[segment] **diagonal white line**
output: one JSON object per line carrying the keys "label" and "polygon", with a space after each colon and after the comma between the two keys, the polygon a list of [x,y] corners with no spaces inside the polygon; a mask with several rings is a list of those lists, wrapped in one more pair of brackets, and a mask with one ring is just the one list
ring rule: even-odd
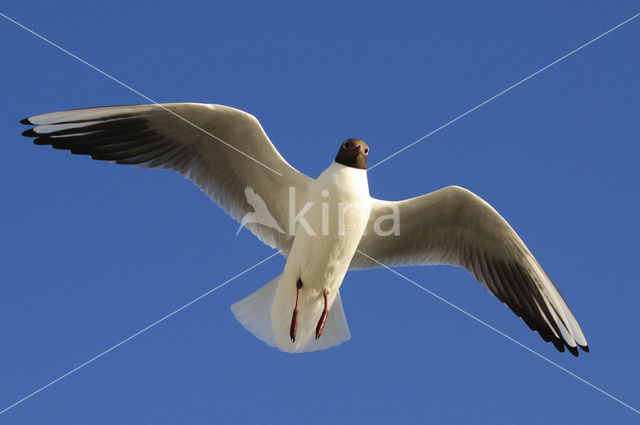
{"label": "diagonal white line", "polygon": [[136,337],[174,315],[231,282],[264,263],[280,253],[282,251],[278,251],[267,257],[210,290],[177,309],[138,331],[116,344],[78,366],[31,393],[0,411],[0,415],[4,413],[23,402],[65,378],[110,352]]}
{"label": "diagonal white line", "polygon": [[1,16],[44,41],[54,47],[84,64],[108,78],[143,98],[156,105],[173,115],[220,142],[239,153],[278,175],[282,177],[282,174],[273,169],[230,144],[222,139],[218,137],[178,114],[174,112],[116,78],[84,60],[29,28],[19,22],[0,12],[0,16]]}
{"label": "diagonal white line", "polygon": [[[0,411],[2,414],[77,371],[184,309],[280,253],[278,251],[186,304],[130,336],[87,361]],[[358,250],[362,254],[378,264],[471,318],[577,379],[636,413],[640,414],[640,411],[623,402],[617,398],[525,345],[454,304],[422,286],[409,278],[371,257],[363,252]],[[392,154],[370,167],[369,171],[374,168],[425,139],[445,128],[451,124],[490,102],[584,48],[639,16],[638,13],[556,60],[460,115],[436,129]],[[145,95],[44,37],[17,21],[0,12],[1,16],[56,48],[138,95],[159,106],[175,116],[273,172],[281,176],[281,174],[183,117],[177,114]]]}
{"label": "diagonal white line", "polygon": [[558,63],[610,33],[621,27],[639,16],[640,16],[640,12],[623,22],[613,27],[568,53],[512,85],[495,95],[489,98],[439,127],[434,130],[388,156],[368,168],[369,171],[376,167],[434,134],[447,127],[453,123],[499,97]]}
{"label": "diagonal white line", "polygon": [[427,289],[406,276],[359,250],[358,252],[376,263],[382,267],[388,270],[422,290],[426,292],[460,312],[523,348],[561,370],[615,401],[626,407],[639,415],[640,411],[624,402],[590,382],[551,360],[489,324],[437,294]]}

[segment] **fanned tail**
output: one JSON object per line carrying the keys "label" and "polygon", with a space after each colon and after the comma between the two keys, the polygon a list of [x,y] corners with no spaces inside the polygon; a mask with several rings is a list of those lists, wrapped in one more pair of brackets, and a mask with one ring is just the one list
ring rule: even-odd
{"label": "fanned tail", "polygon": [[[329,313],[323,335],[318,339],[313,338],[297,339],[295,343],[288,340],[289,326],[281,326],[282,323],[290,323],[292,310],[274,312],[275,322],[280,325],[274,331],[272,312],[280,276],[278,276],[263,287],[231,306],[231,310],[239,322],[256,337],[271,346],[286,352],[297,353],[327,349],[350,339],[351,335],[348,327],[339,292],[337,295]],[[286,339],[281,335],[277,338],[275,332],[286,334]]]}

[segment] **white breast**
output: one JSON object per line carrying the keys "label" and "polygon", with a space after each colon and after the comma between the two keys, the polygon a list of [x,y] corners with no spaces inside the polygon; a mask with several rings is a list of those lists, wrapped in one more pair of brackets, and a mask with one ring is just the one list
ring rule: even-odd
{"label": "white breast", "polygon": [[301,276],[304,282],[321,291],[325,289],[338,289],[368,221],[371,206],[366,171],[333,163],[312,183],[308,193],[308,201],[311,205],[306,215],[308,226],[298,223],[294,243],[290,257],[300,269]]}
{"label": "white breast", "polygon": [[[304,344],[306,339],[311,337],[324,306],[323,291],[329,290],[328,304],[330,309],[367,224],[371,207],[366,170],[352,168],[333,162],[311,185],[307,193],[307,210],[297,223],[294,242],[277,289],[272,310],[272,324],[279,332],[281,327],[287,331],[291,312],[295,304],[296,283],[300,278],[303,283],[300,300],[299,327],[295,345]],[[276,331],[276,340],[283,339],[282,344],[289,334],[281,335]]]}

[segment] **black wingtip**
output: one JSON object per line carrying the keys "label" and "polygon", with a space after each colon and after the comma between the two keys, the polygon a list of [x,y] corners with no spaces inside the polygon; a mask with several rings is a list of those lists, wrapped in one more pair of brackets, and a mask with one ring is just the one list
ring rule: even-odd
{"label": "black wingtip", "polygon": [[37,137],[38,135],[33,129],[30,129],[23,131],[21,134],[26,137]]}
{"label": "black wingtip", "polygon": [[565,346],[561,341],[556,339],[552,339],[551,341],[552,343],[559,352],[564,352],[565,350]]}
{"label": "black wingtip", "polygon": [[30,122],[28,118],[25,118],[21,120],[20,121],[21,124],[30,125],[35,125],[31,122]]}
{"label": "black wingtip", "polygon": [[569,352],[576,357],[578,357],[579,353],[577,347],[575,347],[567,346]]}
{"label": "black wingtip", "polygon": [[33,140],[33,142],[34,144],[39,145],[50,145],[51,143],[51,139],[43,138],[39,137]]}
{"label": "black wingtip", "polygon": [[589,352],[589,348],[586,344],[585,346],[580,345],[580,347],[583,351],[588,353]]}

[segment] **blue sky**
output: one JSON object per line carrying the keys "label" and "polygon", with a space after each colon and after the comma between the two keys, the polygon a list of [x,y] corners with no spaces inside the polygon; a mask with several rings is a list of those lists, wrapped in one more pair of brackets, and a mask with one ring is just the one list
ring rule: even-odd
{"label": "blue sky", "polygon": [[[378,161],[640,11],[637,2],[406,2],[399,6],[370,2],[305,6],[296,3],[124,2],[59,1],[3,2],[1,11],[159,102],[193,101],[234,106],[256,115],[280,152],[299,170],[314,177],[330,164],[342,139],[360,137],[371,146],[370,161]],[[639,419],[635,413],[385,270],[349,273],[340,289],[353,339],[333,350],[289,356],[266,346],[240,327],[228,307],[279,274],[285,261],[278,256],[0,416],[0,422],[16,424],[57,423],[514,423],[633,423]],[[79,107],[140,103],[147,101],[0,17],[0,43],[4,57],[0,73],[0,174],[0,282],[1,364],[0,410],[273,253],[246,230],[236,237],[237,224],[188,181],[171,172],[116,166],[33,145],[21,135],[21,117]],[[368,176],[373,197],[401,200],[453,184],[464,186],[490,202],[515,228],[561,291],[587,337],[592,352],[577,358],[557,352],[463,271],[452,267],[402,268],[400,272],[634,407],[640,409],[640,382],[637,256],[640,160],[640,17],[373,170]]]}

